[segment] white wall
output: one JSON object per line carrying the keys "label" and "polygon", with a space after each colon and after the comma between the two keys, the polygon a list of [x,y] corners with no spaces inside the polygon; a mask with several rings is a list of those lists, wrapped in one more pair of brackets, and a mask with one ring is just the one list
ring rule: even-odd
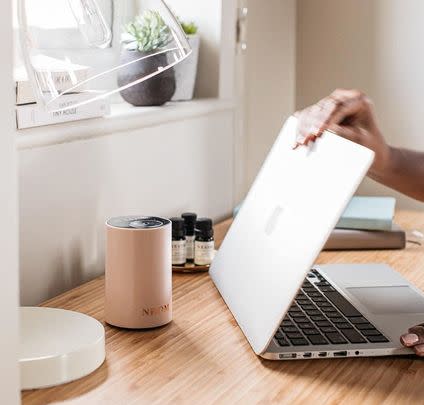
{"label": "white wall", "polygon": [[[20,211],[21,303],[36,304],[104,273],[103,255],[104,222],[107,217],[137,213],[171,216],[190,209],[217,220],[231,214],[234,200],[234,114],[232,106],[213,113],[160,125],[147,124],[141,129],[104,136],[96,126],[97,138],[36,148],[20,150],[19,184]],[[235,29],[234,21],[222,20],[222,0],[208,0],[200,2],[192,0],[168,0],[168,4],[182,19],[195,21],[199,27],[201,46],[198,77],[195,93],[196,97],[212,97],[231,98],[231,91],[223,91],[221,87],[231,82],[232,55],[229,49],[234,47],[234,39],[225,39],[225,46],[221,46],[222,34]],[[227,0],[224,7],[231,8]],[[51,137],[53,128],[47,129]],[[57,135],[61,137],[59,126]]]}
{"label": "white wall", "polygon": [[97,276],[104,273],[104,221],[111,216],[137,214],[171,216],[190,210],[218,219],[231,213],[233,199],[233,111],[229,110],[186,120],[88,140],[20,151],[19,188],[20,206],[21,286],[21,303],[26,304],[36,304]]}
{"label": "white wall", "polygon": [[248,22],[246,72],[246,103],[247,147],[247,184],[251,183],[279,132],[285,119],[293,113],[295,106],[296,62],[296,0],[267,0],[266,2],[257,0],[248,0],[249,11]]}
{"label": "white wall", "polygon": [[[336,87],[359,88],[366,92],[374,101],[381,127],[388,141],[394,145],[424,150],[424,103],[422,97],[424,93],[424,54],[422,50],[424,3],[420,0],[298,0],[297,108],[301,108],[314,102],[326,95]],[[389,194],[398,197],[398,206],[423,208],[422,204],[400,195],[367,179],[358,191],[364,194]]]}
{"label": "white wall", "polygon": [[206,97],[217,97],[219,89],[219,70],[221,41],[222,1],[229,1],[227,0],[168,0],[167,3],[172,10],[184,21],[193,21],[198,25],[201,42],[199,57],[198,76],[195,91],[195,97],[201,98]]}
{"label": "white wall", "polygon": [[18,328],[18,236],[16,170],[13,112],[12,55],[11,1],[2,2],[2,12],[0,16],[0,29],[2,62],[0,66],[0,126],[1,130],[0,143],[0,210],[2,217],[0,231],[0,253],[1,257],[0,272],[0,317],[2,324],[0,342],[0,400],[1,404],[13,405],[19,403],[18,346],[19,341]]}

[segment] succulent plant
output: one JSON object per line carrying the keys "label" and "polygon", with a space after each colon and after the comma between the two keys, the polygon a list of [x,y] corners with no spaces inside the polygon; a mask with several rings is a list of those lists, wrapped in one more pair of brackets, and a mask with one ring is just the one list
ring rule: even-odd
{"label": "succulent plant", "polygon": [[180,22],[181,25],[186,35],[192,35],[196,34],[198,30],[198,26],[193,22]]}
{"label": "succulent plant", "polygon": [[165,47],[170,41],[170,32],[169,28],[161,16],[159,12],[151,10],[146,10],[143,14],[136,16],[134,20],[125,26],[125,30],[122,36],[121,42],[125,44],[126,49],[131,50],[137,50],[141,52],[148,52]]}

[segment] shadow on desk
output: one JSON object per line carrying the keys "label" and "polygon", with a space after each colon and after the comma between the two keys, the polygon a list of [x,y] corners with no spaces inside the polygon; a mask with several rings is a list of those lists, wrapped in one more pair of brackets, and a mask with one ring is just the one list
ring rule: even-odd
{"label": "shadow on desk", "polygon": [[[422,403],[424,395],[424,387],[422,383],[424,376],[424,362],[420,359],[410,356],[401,356],[397,357],[351,358],[345,359],[278,361],[261,360],[262,366],[274,373],[278,373],[284,379],[290,378],[298,382],[302,381],[304,388],[301,395],[310,399],[314,392],[319,392],[319,402],[341,403],[345,400],[354,400],[354,403],[381,403],[390,398],[389,403],[396,399],[394,403]],[[352,393],[355,393],[355,398],[352,398]]]}

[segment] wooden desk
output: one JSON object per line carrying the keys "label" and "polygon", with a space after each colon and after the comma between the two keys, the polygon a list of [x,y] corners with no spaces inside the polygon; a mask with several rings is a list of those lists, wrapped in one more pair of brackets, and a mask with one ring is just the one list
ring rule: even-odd
{"label": "wooden desk", "polygon": [[[322,404],[377,404],[424,403],[424,361],[410,358],[366,358],[286,361],[267,361],[256,357],[206,273],[190,275],[174,274],[174,321],[166,327],[147,331],[132,331],[106,326],[107,359],[105,363],[93,374],[83,379],[59,387],[22,393],[23,404],[112,404],[116,405],[143,404],[229,404],[235,403]],[[423,289],[424,285],[424,247],[408,244],[407,249],[402,251],[324,252],[318,258],[317,263],[365,262],[386,262],[405,275],[411,281]],[[49,301],[45,305],[83,312],[103,321],[103,299],[104,279],[99,278]],[[402,212],[397,215],[397,222],[406,229],[424,229],[424,213]],[[217,226],[218,239],[225,235],[229,222]]]}

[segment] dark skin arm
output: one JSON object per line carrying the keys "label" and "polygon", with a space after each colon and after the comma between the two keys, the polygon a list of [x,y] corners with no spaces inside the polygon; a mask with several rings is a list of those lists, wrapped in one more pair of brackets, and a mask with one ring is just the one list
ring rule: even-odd
{"label": "dark skin arm", "polygon": [[379,129],[371,101],[362,93],[357,90],[350,90],[338,89],[326,98],[298,113],[299,121],[298,145],[307,144],[317,138],[327,129],[352,141],[367,147],[375,152],[375,160],[368,174],[370,178],[411,197],[420,201],[424,201],[424,153],[405,149],[392,147],[388,145]]}
{"label": "dark skin arm", "polygon": [[[332,94],[313,105],[297,113],[299,120],[296,148],[314,141],[327,129],[345,138],[369,148],[375,152],[375,160],[368,173],[369,177],[385,185],[411,197],[424,202],[424,153],[390,146],[384,138],[378,126],[372,103],[362,92],[355,90],[337,89]],[[410,328],[400,339],[402,344],[413,349],[417,355],[424,357],[424,324]]]}

